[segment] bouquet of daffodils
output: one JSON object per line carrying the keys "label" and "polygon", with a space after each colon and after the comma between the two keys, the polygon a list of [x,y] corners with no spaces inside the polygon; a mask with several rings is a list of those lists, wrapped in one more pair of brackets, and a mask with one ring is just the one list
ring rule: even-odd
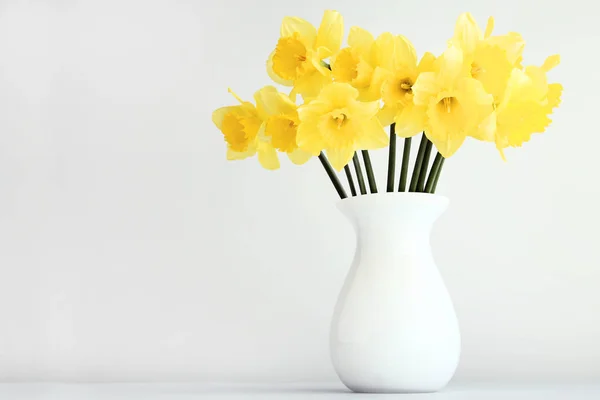
{"label": "bouquet of daffodils", "polygon": [[[266,64],[267,73],[274,82],[290,89],[283,93],[273,86],[265,86],[254,94],[254,103],[243,100],[231,92],[240,104],[217,109],[212,116],[214,123],[224,136],[228,160],[240,160],[255,156],[264,168],[274,170],[280,167],[278,153],[285,153],[294,164],[302,165],[314,156],[318,157],[341,198],[347,198],[347,193],[336,172],[344,169],[351,195],[367,194],[367,184],[371,194],[378,191],[368,150],[390,147],[386,190],[434,193],[446,158],[452,156],[468,137],[495,144],[502,158],[506,147],[517,147],[530,140],[532,133],[542,133],[550,123],[549,115],[559,104],[563,86],[547,82],[547,73],[559,63],[559,55],[549,56],[541,66],[522,66],[522,56],[525,42],[519,33],[492,35],[494,20],[490,17],[483,33],[470,13],[460,15],[446,50],[439,56],[426,52],[419,59],[411,42],[404,36],[385,32],[376,38],[366,30],[355,26],[350,29],[347,47],[342,48],[343,19],[337,11],[325,11],[319,29],[299,17],[284,17],[279,39]],[[422,134],[409,182],[409,163],[412,137]],[[399,181],[395,182],[397,136],[404,139]],[[363,158],[365,178],[358,154]],[[432,157],[434,146],[438,153]]]}

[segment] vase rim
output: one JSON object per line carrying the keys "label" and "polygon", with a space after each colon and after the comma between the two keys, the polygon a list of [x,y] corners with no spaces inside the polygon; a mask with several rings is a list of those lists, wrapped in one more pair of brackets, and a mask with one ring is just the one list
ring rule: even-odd
{"label": "vase rim", "polygon": [[420,208],[424,207],[428,208],[445,210],[448,206],[450,200],[445,196],[434,194],[418,192],[385,192],[379,193],[353,196],[338,201],[336,205],[340,211],[365,207],[370,208],[390,207],[395,208],[412,208],[416,207]]}
{"label": "vase rim", "polygon": [[352,203],[366,202],[375,198],[387,198],[391,199],[395,198],[398,201],[409,199],[412,201],[417,200],[425,202],[434,202],[449,203],[449,198],[443,195],[419,192],[382,192],[380,193],[373,193],[362,195],[358,194],[355,196],[350,196],[337,202],[338,205],[354,202]]}

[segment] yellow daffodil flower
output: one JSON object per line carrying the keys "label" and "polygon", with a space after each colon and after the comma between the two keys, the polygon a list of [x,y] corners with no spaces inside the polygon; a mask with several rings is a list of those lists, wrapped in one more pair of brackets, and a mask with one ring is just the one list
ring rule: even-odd
{"label": "yellow daffodil flower", "polygon": [[382,85],[381,93],[384,105],[378,116],[384,126],[396,123],[396,134],[402,137],[411,137],[425,129],[426,115],[426,106],[416,106],[413,101],[413,92],[412,87],[421,73],[435,71],[435,55],[426,52],[417,65],[417,57],[415,49],[409,40],[402,36],[393,37],[388,34],[383,34],[377,40],[377,52],[380,64],[388,72]]}
{"label": "yellow daffodil flower", "polygon": [[449,44],[458,47],[463,51],[465,59],[464,66],[469,74],[483,84],[485,90],[494,96],[497,102],[501,101],[500,97],[503,93],[513,68],[520,65],[524,46],[524,42],[520,35],[516,33],[499,36],[491,36],[494,24],[493,18],[489,18],[485,33],[482,33],[471,13],[464,13],[459,16],[456,25],[454,35]]}
{"label": "yellow daffodil flower", "polygon": [[[280,93],[274,86],[265,86],[254,94],[252,102],[242,100],[230,91],[240,104],[219,108],[213,112],[212,121],[222,133],[227,146],[227,160],[237,160],[256,156],[262,167],[271,170],[280,168],[279,153],[285,153],[294,164],[300,165],[325,151],[333,168],[339,171],[347,165],[358,150],[378,149],[389,145],[389,138],[383,127],[394,124],[396,135],[407,138],[423,132],[445,159],[452,156],[468,137],[495,144],[503,160],[506,147],[518,147],[530,140],[533,134],[544,132],[551,122],[550,116],[561,101],[562,85],[548,82],[547,73],[561,62],[558,55],[548,57],[541,66],[523,66],[524,40],[518,32],[494,35],[494,19],[490,17],[483,31],[470,13],[463,13],[458,18],[446,51],[439,57],[426,52],[419,61],[414,46],[406,37],[385,32],[376,38],[366,30],[355,26],[350,29],[347,47],[341,49],[343,34],[343,19],[337,11],[326,10],[318,28],[298,17],[285,17],[281,25],[279,38],[266,63],[267,73],[277,83],[291,88],[289,94]],[[302,95],[303,105],[296,106],[296,96]],[[337,189],[340,183],[332,178]]]}
{"label": "yellow daffodil flower", "polygon": [[297,107],[285,94],[278,92],[273,86],[267,86],[254,93],[256,105],[242,100],[230,90],[241,105],[222,107],[213,112],[213,122],[222,133],[227,144],[227,160],[234,160],[244,159],[258,154],[258,160],[265,169],[274,170],[279,168],[280,164],[276,150],[287,153],[291,161],[298,165],[305,162],[311,157],[310,153],[300,150],[296,144],[296,136],[298,121]]}
{"label": "yellow daffodil flower", "polygon": [[412,88],[414,96],[413,100],[415,105],[426,107],[426,116],[427,120],[425,132],[427,136],[445,158],[451,157],[462,144],[467,136],[488,137],[490,132],[479,132],[482,128],[482,121],[491,114],[493,98],[490,94],[486,93],[480,81],[464,74],[464,59],[462,50],[456,46],[452,46],[444,52],[439,61],[439,69],[435,72],[425,72],[420,74]]}
{"label": "yellow daffodil flower", "polygon": [[368,31],[358,27],[352,27],[348,37],[348,41],[349,47],[342,49],[334,58],[331,65],[333,77],[336,82],[342,82],[349,83],[359,91],[359,95],[358,99],[361,101],[374,101],[380,99],[381,95],[381,86],[385,78],[387,73],[382,67],[378,66],[376,41]]}
{"label": "yellow daffodil flower", "polygon": [[227,144],[227,160],[238,160],[247,158],[256,154],[257,149],[256,140],[263,121],[261,119],[256,108],[252,103],[243,101],[230,90],[233,95],[241,104],[239,105],[223,107],[214,111],[212,115],[212,121],[222,133]]}
{"label": "yellow daffodil flower", "polygon": [[[417,106],[413,101],[414,95],[410,93],[412,98],[403,106],[398,108],[398,111],[394,118],[396,134],[405,138],[413,136],[425,130],[426,122],[426,107],[422,105]],[[434,55],[430,53],[425,53],[422,58],[417,68],[417,78],[421,73],[428,72],[434,72],[436,59]]]}
{"label": "yellow daffodil flower", "polygon": [[332,83],[322,89],[318,97],[299,107],[298,112],[300,120],[297,135],[297,143],[300,148],[316,156],[322,151],[326,151],[332,166],[339,171],[351,160],[355,152],[360,149],[376,149],[388,146],[389,138],[376,116],[379,110],[379,101],[363,102],[358,101],[359,91],[347,83]]}
{"label": "yellow daffodil flower", "polygon": [[507,147],[519,147],[525,142],[529,141],[533,133],[543,133],[551,121],[548,115],[559,105],[563,87],[558,83],[548,84],[546,78],[547,72],[559,63],[559,56],[550,56],[542,67],[528,66],[523,70],[516,68],[512,70],[503,99],[497,106],[495,110],[486,123],[492,125],[494,129],[494,139],[503,159],[505,159],[503,149]]}
{"label": "yellow daffodil flower", "polygon": [[313,25],[303,19],[296,17],[284,17],[281,27],[280,37],[275,49],[271,54],[267,63],[267,72],[274,81],[281,84],[294,87],[292,94],[298,93],[307,99],[316,96],[322,87],[331,82],[331,71],[323,61],[339,51],[343,36],[343,19],[337,11],[326,10],[318,31]]}
{"label": "yellow daffodil flower", "polygon": [[[522,56],[525,45],[525,41],[519,33],[514,32],[510,32],[504,35],[491,36],[487,35],[484,40],[486,45],[497,46],[504,50],[507,57],[508,61],[512,66],[520,68],[522,67]],[[488,28],[492,24],[493,26],[493,18],[490,17],[488,24]]]}
{"label": "yellow daffodil flower", "polygon": [[376,52],[379,64],[384,68],[386,72],[385,80],[382,84],[381,93],[384,105],[379,117],[383,125],[390,125],[401,108],[412,102],[412,86],[416,80],[418,74],[417,69],[417,57],[416,52],[411,42],[403,36],[394,36],[389,33],[385,33],[378,37],[376,45]]}
{"label": "yellow daffodil flower", "polygon": [[313,155],[298,148],[296,139],[299,122],[297,107],[295,103],[285,94],[277,91],[277,89],[271,86],[266,86],[257,93],[257,104],[259,113],[263,116],[265,123],[264,136],[269,139],[272,147],[281,152],[286,153],[293,163],[299,165],[303,164],[309,160]]}

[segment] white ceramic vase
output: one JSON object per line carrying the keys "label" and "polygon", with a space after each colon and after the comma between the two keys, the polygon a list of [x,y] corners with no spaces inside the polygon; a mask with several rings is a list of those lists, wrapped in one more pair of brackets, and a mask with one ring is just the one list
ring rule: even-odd
{"label": "white ceramic vase", "polygon": [[330,345],[332,361],[340,380],[352,391],[376,393],[410,393],[438,391],[450,381],[458,364],[460,352],[460,336],[458,323],[451,299],[432,257],[429,238],[432,225],[448,206],[448,199],[442,196],[422,193],[383,193],[348,198],[339,202],[338,207],[351,222],[356,232],[357,240],[355,256],[338,299],[331,324]]}

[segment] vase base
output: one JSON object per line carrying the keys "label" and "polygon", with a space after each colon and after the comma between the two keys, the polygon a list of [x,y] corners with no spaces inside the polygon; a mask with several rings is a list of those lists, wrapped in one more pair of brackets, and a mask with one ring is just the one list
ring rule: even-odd
{"label": "vase base", "polygon": [[443,390],[446,386],[446,384],[440,385],[440,383],[428,385],[408,385],[404,386],[386,385],[352,385],[342,381],[347,388],[356,393],[371,394],[416,394],[435,393]]}
{"label": "vase base", "polygon": [[434,389],[422,389],[400,388],[385,388],[359,387],[361,388],[347,386],[351,391],[355,393],[370,394],[420,394],[435,393],[440,391],[444,388]]}

